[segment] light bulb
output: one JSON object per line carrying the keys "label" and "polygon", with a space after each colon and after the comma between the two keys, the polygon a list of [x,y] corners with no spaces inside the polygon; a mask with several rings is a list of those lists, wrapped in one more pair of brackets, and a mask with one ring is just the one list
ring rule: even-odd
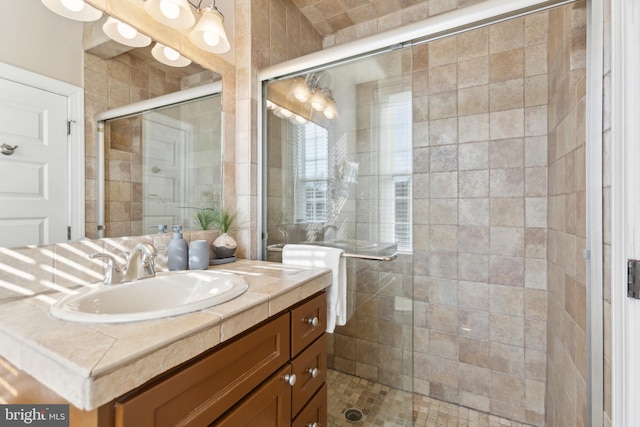
{"label": "light bulb", "polygon": [[324,116],[328,119],[330,119],[330,120],[335,118],[337,114],[337,108],[335,102],[332,97],[327,99],[327,104],[323,112]]}
{"label": "light bulb", "polygon": [[119,34],[126,39],[132,40],[131,39],[135,38],[137,32],[138,31],[126,23],[120,22],[117,25],[117,29]]}
{"label": "light bulb", "polygon": [[85,6],[84,0],[61,0],[62,5],[69,10],[75,12],[80,12]]}
{"label": "light bulb", "polygon": [[304,79],[300,78],[297,78],[293,86],[293,96],[299,101],[303,103],[307,102],[310,98],[311,94]]}
{"label": "light bulb", "polygon": [[320,90],[316,90],[313,94],[311,98],[311,105],[314,110],[319,111],[317,112],[323,111],[326,106],[326,100]]}
{"label": "light bulb", "polygon": [[166,18],[171,19],[177,19],[180,14],[180,7],[175,3],[169,0],[161,0],[160,5],[160,9],[162,13]]}
{"label": "light bulb", "polygon": [[291,118],[293,115],[294,114],[290,111],[284,108],[281,108],[280,113],[283,117],[287,118]]}
{"label": "light bulb", "polygon": [[164,54],[169,60],[173,61],[177,60],[180,56],[180,54],[175,50],[167,46],[165,46],[164,49]]}
{"label": "light bulb", "polygon": [[203,39],[206,44],[213,47],[218,45],[220,41],[220,37],[216,34],[209,32],[204,32],[202,36],[203,36]]}
{"label": "light bulb", "polygon": [[301,124],[305,124],[307,121],[308,120],[303,117],[298,115],[297,114],[294,118],[297,123]]}

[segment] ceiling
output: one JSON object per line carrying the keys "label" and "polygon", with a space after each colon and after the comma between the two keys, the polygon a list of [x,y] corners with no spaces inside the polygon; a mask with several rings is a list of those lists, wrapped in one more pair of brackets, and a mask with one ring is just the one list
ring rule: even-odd
{"label": "ceiling", "polygon": [[430,0],[292,0],[295,5],[300,9],[303,14],[313,25],[322,36],[332,34],[339,30],[379,18],[412,6],[423,3],[428,3]]}

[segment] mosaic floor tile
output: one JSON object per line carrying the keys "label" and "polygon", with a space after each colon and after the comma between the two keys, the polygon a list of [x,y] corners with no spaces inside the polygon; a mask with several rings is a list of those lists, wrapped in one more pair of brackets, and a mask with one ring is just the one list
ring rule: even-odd
{"label": "mosaic floor tile", "polygon": [[[515,422],[471,409],[440,401],[423,395],[410,393],[364,379],[333,370],[329,370],[327,378],[328,388],[328,426],[333,427],[384,426],[427,427],[532,427],[525,424]],[[348,421],[345,417],[345,412],[352,408],[356,408],[362,412],[363,418],[357,422]]]}

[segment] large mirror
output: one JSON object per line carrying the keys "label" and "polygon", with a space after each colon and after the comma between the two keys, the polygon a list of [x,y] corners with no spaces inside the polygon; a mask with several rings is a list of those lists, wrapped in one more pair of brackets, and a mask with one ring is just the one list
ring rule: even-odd
{"label": "large mirror", "polygon": [[[102,208],[105,213],[105,236],[128,236],[153,232],[149,225],[162,221],[179,223],[187,229],[196,227],[191,209],[212,205],[219,201],[222,163],[221,152],[221,99],[220,94],[198,101],[204,103],[195,108],[187,105],[145,113],[138,119],[128,118],[131,140],[110,141],[112,125],[105,126],[105,151],[98,150],[97,124],[93,117],[99,113],[219,81],[219,75],[196,64],[183,67],[170,67],[155,60],[150,52],[155,43],[147,47],[134,49],[118,46],[116,42],[96,37],[103,22],[85,24],[58,16],[46,8],[40,0],[27,0],[19,2],[0,2],[2,38],[13,41],[0,48],[0,62],[72,84],[84,89],[84,155],[85,171],[75,180],[84,179],[85,205],[83,230],[72,232],[77,237],[99,238],[97,215]],[[145,210],[152,208],[153,203],[144,204],[138,194],[158,195],[159,177],[169,169],[151,164],[169,160],[158,159],[159,148],[145,150],[145,138],[157,132],[148,124],[158,122],[183,130],[179,164],[188,169],[178,172],[174,169],[171,174],[185,178],[173,192],[186,194],[188,189],[193,193],[205,186],[207,190],[199,191],[204,197],[196,200],[189,196],[174,202],[179,213],[168,217],[143,219]],[[67,231],[58,239],[39,240],[41,231],[50,225],[41,220],[32,233],[17,233],[30,238],[26,240],[0,240],[0,246],[18,246],[66,241]],[[105,166],[103,180],[118,181],[117,185],[98,182],[98,166],[103,161]],[[98,206],[97,189],[100,183],[105,189],[104,208]],[[21,138],[17,152],[24,152],[30,141]],[[67,185],[63,197],[73,194],[73,185]],[[204,146],[209,152],[206,157],[195,154],[202,151]],[[5,163],[18,157],[0,156]],[[134,198],[127,202],[122,201],[124,193]],[[157,156],[152,161],[144,160],[150,153]],[[125,135],[120,125],[117,136]],[[155,139],[150,144],[163,144]],[[22,229],[12,222],[13,229]]]}
{"label": "large mirror", "polygon": [[199,212],[220,206],[222,189],[221,120],[220,83],[214,83],[127,106],[125,110],[134,112],[123,116],[120,109],[108,111],[97,115],[99,132],[98,139],[99,153],[104,153],[104,158],[98,158],[97,210],[98,237],[118,237],[166,231],[166,226],[179,225],[184,229],[203,228],[208,226],[196,220]]}

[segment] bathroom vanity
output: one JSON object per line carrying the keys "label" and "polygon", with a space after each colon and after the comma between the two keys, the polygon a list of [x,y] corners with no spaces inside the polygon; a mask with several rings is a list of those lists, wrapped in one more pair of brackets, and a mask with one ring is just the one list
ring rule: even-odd
{"label": "bathroom vanity", "polygon": [[49,316],[46,302],[33,298],[0,301],[0,372],[2,379],[14,392],[0,391],[0,397],[10,403],[70,403],[71,426],[121,426],[200,425],[229,426],[252,425],[260,427],[326,425],[326,299],[324,290],[331,282],[330,270],[287,266],[268,262],[241,260],[233,264],[214,268],[239,275],[250,285],[248,291],[232,301],[189,314],[151,321],[101,325],[83,324],[54,319]]}

